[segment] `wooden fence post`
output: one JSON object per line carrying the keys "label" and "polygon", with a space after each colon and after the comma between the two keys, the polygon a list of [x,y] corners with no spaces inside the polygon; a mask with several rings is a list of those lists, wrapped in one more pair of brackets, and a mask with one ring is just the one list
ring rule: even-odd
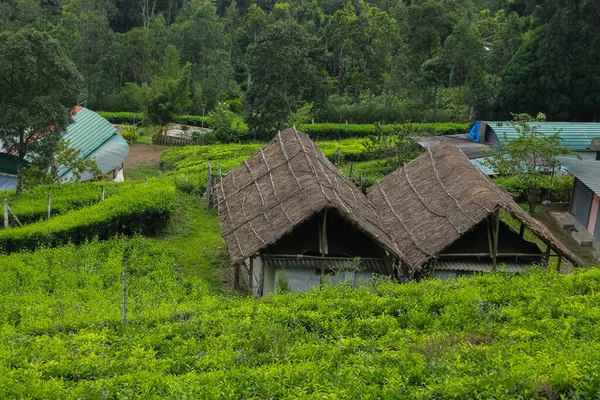
{"label": "wooden fence post", "polygon": [[102,202],[105,198],[105,187],[103,184],[101,187],[101,192],[100,199]]}
{"label": "wooden fence post", "polygon": [[340,162],[341,153],[341,149],[342,148],[338,147],[336,153],[336,161],[335,165],[338,166],[339,166]]}
{"label": "wooden fence post", "polygon": [[47,218],[50,219],[51,215],[51,195],[52,194],[48,193],[47,198]]}
{"label": "wooden fence post", "polygon": [[350,166],[349,177],[348,177],[351,182],[352,180],[354,166],[354,163],[351,163]]}
{"label": "wooden fence post", "polygon": [[9,227],[9,222],[8,205],[8,200],[6,199],[4,199],[4,227],[7,228]]}
{"label": "wooden fence post", "polygon": [[213,190],[212,186],[213,182],[212,169],[212,161],[208,160],[208,168],[207,189],[207,193],[208,205],[209,209],[212,208],[213,204],[212,205]]}

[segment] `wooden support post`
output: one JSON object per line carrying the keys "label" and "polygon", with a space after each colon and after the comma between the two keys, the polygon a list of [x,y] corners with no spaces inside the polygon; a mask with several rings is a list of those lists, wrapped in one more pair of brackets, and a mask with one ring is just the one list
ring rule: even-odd
{"label": "wooden support post", "polygon": [[350,177],[348,177],[351,182],[352,180],[354,166],[354,163],[351,163],[350,165],[349,176]]}
{"label": "wooden support post", "polygon": [[102,202],[105,198],[105,187],[103,184],[101,187],[101,192],[100,199]]}
{"label": "wooden support post", "polygon": [[219,181],[222,177],[222,166],[219,166],[218,169]]}
{"label": "wooden support post", "polygon": [[[326,207],[323,212],[323,217],[321,225],[321,233],[320,237],[321,241],[320,245],[321,249],[321,256],[323,259],[328,252],[327,249],[327,220],[328,210]],[[321,263],[321,276],[320,283],[323,284],[325,276],[325,263],[324,259]]]}
{"label": "wooden support post", "polygon": [[250,257],[249,276],[249,292],[252,296],[253,295],[253,291],[254,269],[254,257]]}
{"label": "wooden support post", "polygon": [[212,208],[212,193],[213,189],[212,187],[213,183],[212,168],[212,161],[208,160],[208,168],[207,189],[207,193],[208,205],[209,209]]}
{"label": "wooden support post", "polygon": [[559,255],[558,257],[556,269],[557,272],[561,272],[560,271],[562,260],[562,255]]}
{"label": "wooden support post", "polygon": [[550,244],[547,244],[547,246],[544,257],[544,262],[548,265],[549,263],[551,248]]}
{"label": "wooden support post", "polygon": [[336,153],[336,161],[335,165],[338,166],[339,166],[340,162],[341,154],[341,149],[342,148],[338,147]]}
{"label": "wooden support post", "polygon": [[51,215],[51,195],[52,194],[48,193],[47,198],[47,218],[50,219]]}
{"label": "wooden support post", "polygon": [[522,239],[524,237],[525,229],[525,224],[522,222],[521,222],[519,234]]}
{"label": "wooden support post", "polygon": [[500,217],[499,210],[496,210],[493,215],[494,226],[493,237],[493,250],[492,254],[493,268],[494,273],[497,269],[497,265],[498,243],[499,229],[500,221]]}
{"label": "wooden support post", "polygon": [[264,264],[261,263],[260,275],[259,282],[258,292],[259,296],[263,296],[264,294],[264,284],[265,272],[265,268]]}
{"label": "wooden support post", "polygon": [[234,266],[234,288],[235,290],[239,290],[240,287],[239,282],[240,269],[240,265],[239,263]]}
{"label": "wooden support post", "polygon": [[8,204],[8,200],[6,199],[4,199],[4,227],[7,228],[9,227],[9,221]]}

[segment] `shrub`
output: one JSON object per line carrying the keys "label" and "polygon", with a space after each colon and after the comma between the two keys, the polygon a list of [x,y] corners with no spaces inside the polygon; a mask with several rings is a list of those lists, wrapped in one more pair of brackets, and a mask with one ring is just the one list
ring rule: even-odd
{"label": "shrub", "polygon": [[68,242],[81,243],[96,237],[105,239],[118,234],[131,235],[137,233],[148,235],[155,235],[165,226],[171,214],[174,204],[175,189],[172,185],[162,182],[153,182],[147,186],[139,184],[120,196],[109,197],[103,201],[82,209],[70,211],[64,214],[48,220],[18,228],[11,228],[0,231],[0,250],[7,252],[12,252],[24,249],[33,249],[44,246],[54,246]]}
{"label": "shrub", "polygon": [[[548,175],[540,177],[542,180],[540,196],[540,200],[549,200],[555,202],[569,202],[574,182],[574,178],[571,176],[553,176]],[[502,186],[509,192],[514,195],[517,201],[526,201],[526,192],[528,188],[527,184],[517,176],[513,176],[511,177],[499,177],[495,179],[496,183]]]}
{"label": "shrub", "polygon": [[137,143],[139,134],[136,127],[132,125],[128,124],[123,124],[121,135],[127,142],[128,144],[132,144]]}
{"label": "shrub", "polygon": [[[325,124],[310,124],[300,125],[297,129],[307,134],[314,140],[340,140],[348,138],[366,137],[376,134],[376,129],[374,124],[333,124],[327,123]],[[410,124],[412,132],[423,135],[444,135],[466,133],[467,124],[447,123],[428,123],[424,124]],[[381,127],[383,134],[389,134],[400,128],[402,125],[393,124],[395,125],[382,125]]]}
{"label": "shrub", "polygon": [[97,111],[98,114],[110,122],[114,124],[137,124],[143,120],[143,114],[138,112],[115,112]]}

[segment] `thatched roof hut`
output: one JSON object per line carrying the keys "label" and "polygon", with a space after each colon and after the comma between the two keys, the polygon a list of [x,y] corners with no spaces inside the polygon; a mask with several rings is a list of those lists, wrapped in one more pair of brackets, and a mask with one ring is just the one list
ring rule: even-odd
{"label": "thatched roof hut", "polygon": [[259,251],[274,243],[305,221],[325,209],[333,209],[354,227],[364,233],[395,258],[401,258],[401,253],[389,236],[382,228],[383,222],[363,193],[343,176],[306,135],[292,128],[279,133],[257,153],[227,174],[215,187],[219,218],[223,236],[233,264],[239,264],[256,255]]}
{"label": "thatched roof hut", "polygon": [[[419,157],[390,174],[383,181],[367,190],[367,197],[379,212],[383,223],[383,229],[390,234],[394,243],[405,254],[402,261],[415,270],[419,270],[437,258],[439,254],[469,232],[479,227],[481,223],[496,216],[496,226],[500,224],[499,210],[505,210],[540,238],[548,247],[577,266],[579,261],[546,227],[528,214],[516,203],[508,193],[498,187],[486,176],[479,171],[460,150],[448,143],[443,143],[432,149],[430,148]],[[498,237],[490,239],[490,248],[493,240],[497,243]]]}

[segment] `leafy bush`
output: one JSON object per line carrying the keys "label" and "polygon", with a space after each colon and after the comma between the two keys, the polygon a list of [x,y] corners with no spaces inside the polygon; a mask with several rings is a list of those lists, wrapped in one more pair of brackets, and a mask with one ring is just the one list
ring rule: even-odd
{"label": "leafy bush", "polygon": [[132,144],[137,143],[139,134],[135,126],[128,124],[123,124],[122,128],[121,135],[127,142],[128,144]]}
{"label": "leafy bush", "polygon": [[[569,202],[574,183],[574,178],[571,176],[553,176],[548,175],[541,177],[541,186],[540,199],[545,200],[549,200],[555,202]],[[495,179],[496,183],[502,186],[509,192],[514,195],[518,201],[526,201],[526,193],[528,186],[524,181],[517,176],[511,177],[499,177]]]}
{"label": "leafy bush", "polygon": [[131,235],[137,233],[148,235],[155,235],[165,226],[174,207],[175,188],[169,183],[156,181],[151,183],[147,186],[139,184],[119,196],[110,197],[99,203],[80,209],[71,211],[51,219],[22,227],[5,229],[0,232],[0,250],[7,252],[12,252],[24,249],[33,249],[48,245],[53,246],[67,242],[80,243],[95,237],[105,239],[118,234]]}
{"label": "leafy bush", "polygon": [[114,124],[137,124],[143,120],[143,114],[138,112],[115,112],[97,111],[98,114],[110,122]]}

